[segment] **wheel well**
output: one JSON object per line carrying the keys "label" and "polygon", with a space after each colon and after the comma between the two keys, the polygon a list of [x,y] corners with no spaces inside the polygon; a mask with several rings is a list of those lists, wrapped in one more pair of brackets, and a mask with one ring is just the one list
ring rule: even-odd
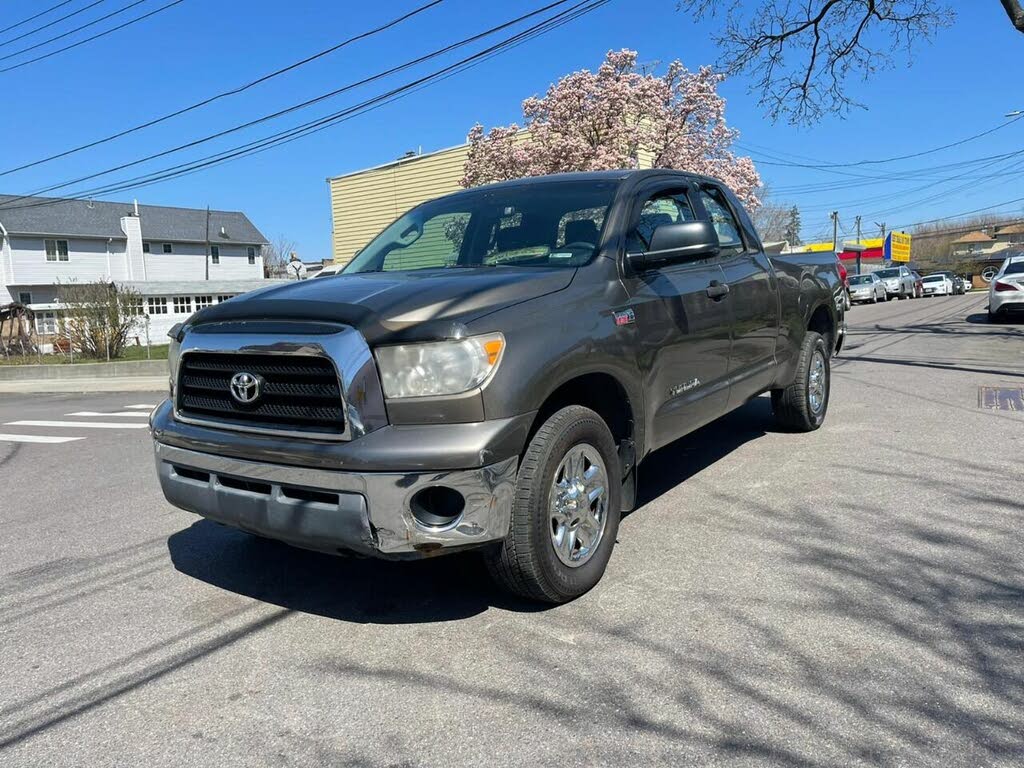
{"label": "wheel well", "polygon": [[826,306],[822,305],[817,308],[812,314],[808,323],[808,330],[817,332],[825,339],[827,349],[834,352],[835,338],[835,329],[833,319]]}
{"label": "wheel well", "polygon": [[601,373],[593,373],[577,377],[566,382],[549,395],[539,410],[531,428],[530,438],[549,417],[562,408],[572,405],[581,405],[595,411],[607,424],[617,445],[633,437],[634,421],[632,409],[627,395],[621,384],[612,375]]}

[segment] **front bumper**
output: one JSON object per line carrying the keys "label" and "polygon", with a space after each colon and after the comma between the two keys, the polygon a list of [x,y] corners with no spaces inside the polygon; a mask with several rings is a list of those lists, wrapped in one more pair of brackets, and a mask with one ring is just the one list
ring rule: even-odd
{"label": "front bumper", "polygon": [[[247,460],[189,450],[156,441],[155,456],[160,484],[167,499],[174,505],[217,522],[308,549],[333,553],[346,552],[387,558],[406,559],[477,546],[503,538],[508,531],[518,460],[516,456],[477,469],[422,472],[361,472],[318,469]],[[462,511],[452,522],[441,527],[422,525],[412,513],[413,496],[424,489],[439,486],[457,491],[465,501]]]}

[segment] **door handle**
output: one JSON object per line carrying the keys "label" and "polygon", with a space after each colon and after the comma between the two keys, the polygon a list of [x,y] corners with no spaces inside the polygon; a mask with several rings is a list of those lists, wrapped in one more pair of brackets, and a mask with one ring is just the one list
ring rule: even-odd
{"label": "door handle", "polygon": [[721,283],[717,280],[713,280],[709,285],[706,292],[709,297],[714,300],[720,300],[728,294],[730,289],[728,284]]}

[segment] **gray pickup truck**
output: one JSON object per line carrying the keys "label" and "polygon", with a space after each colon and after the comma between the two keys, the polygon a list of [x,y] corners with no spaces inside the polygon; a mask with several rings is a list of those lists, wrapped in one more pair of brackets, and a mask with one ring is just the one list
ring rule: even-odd
{"label": "gray pickup truck", "polygon": [[730,190],[714,179],[671,171],[651,170],[557,175],[489,185],[439,198],[412,209],[383,231],[337,276],[273,287],[202,310],[172,332],[169,398],[151,414],[157,468],[164,495],[176,506],[229,526],[313,550],[408,559],[479,547],[497,583],[530,599],[563,603],[594,587],[609,562],[622,513],[634,507],[645,456],[761,394],[770,392],[775,415],[787,430],[814,431],[825,419],[830,393],[830,361],[844,341],[842,286],[833,254],[766,255],[749,217]]}

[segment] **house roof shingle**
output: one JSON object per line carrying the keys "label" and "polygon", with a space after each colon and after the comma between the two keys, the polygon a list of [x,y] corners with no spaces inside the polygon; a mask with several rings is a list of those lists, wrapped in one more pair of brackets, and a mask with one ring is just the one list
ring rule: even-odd
{"label": "house roof shingle", "polygon": [[975,231],[966,234],[958,239],[953,241],[953,244],[964,244],[971,243],[992,242],[994,238],[981,231]]}
{"label": "house roof shingle", "polygon": [[1003,226],[997,228],[996,235],[1024,234],[1024,223],[1019,223]]}
{"label": "house roof shingle", "polygon": [[[0,222],[10,234],[55,235],[123,239],[125,235],[120,226],[121,217],[133,215],[134,205],[130,203],[35,197],[24,198],[0,194]],[[188,242],[206,242],[206,210],[140,204],[138,208],[143,239]],[[212,243],[265,244],[267,240],[244,213],[210,210],[209,238]]]}

